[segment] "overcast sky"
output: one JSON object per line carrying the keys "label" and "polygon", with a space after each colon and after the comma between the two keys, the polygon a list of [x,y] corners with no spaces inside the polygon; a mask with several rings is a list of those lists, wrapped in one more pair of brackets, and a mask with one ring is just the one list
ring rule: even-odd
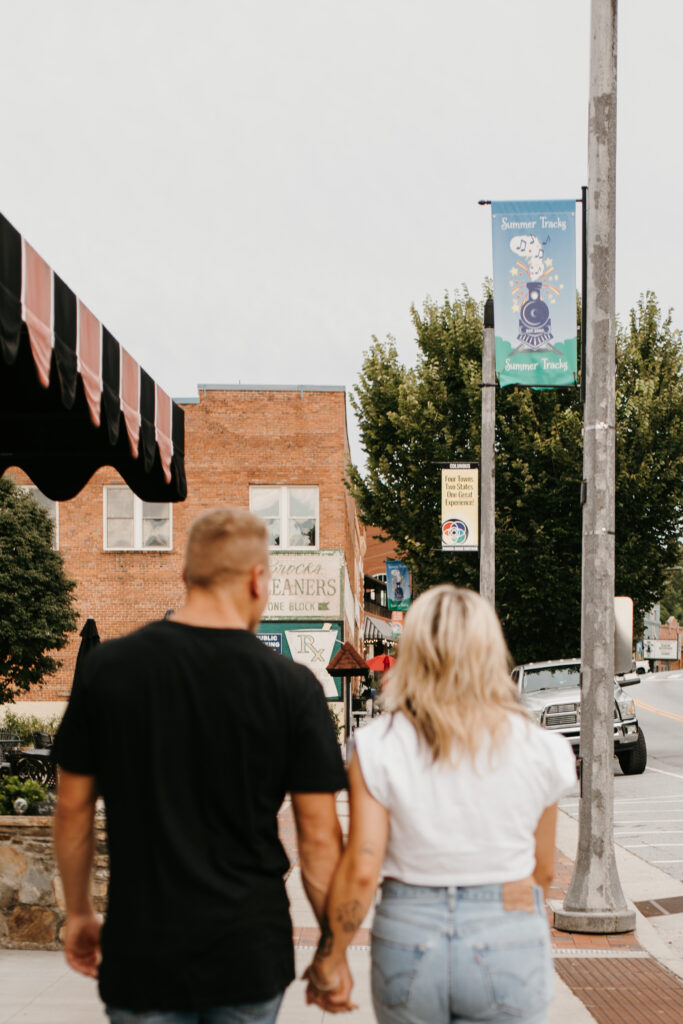
{"label": "overcast sky", "polygon": [[[579,197],[586,172],[590,0],[123,0],[0,0],[0,209],[154,378],[174,397],[195,395],[197,383],[355,384],[371,336],[393,335],[405,360],[415,359],[410,307],[466,284],[477,297],[491,268],[490,210],[476,200]],[[680,105],[683,91],[680,60],[683,6],[667,0],[621,0],[619,16],[617,311],[623,316],[646,288],[683,324],[683,280],[674,242],[682,234]]]}

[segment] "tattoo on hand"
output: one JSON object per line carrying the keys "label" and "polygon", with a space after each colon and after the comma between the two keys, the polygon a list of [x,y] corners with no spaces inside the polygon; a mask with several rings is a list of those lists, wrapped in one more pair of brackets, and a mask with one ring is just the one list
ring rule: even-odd
{"label": "tattoo on hand", "polygon": [[316,956],[323,958],[329,956],[332,948],[333,940],[333,936],[331,931],[327,915],[325,912],[321,924],[321,935],[317,949]]}
{"label": "tattoo on hand", "polygon": [[336,920],[341,926],[343,931],[349,933],[355,933],[360,926],[362,919],[362,909],[359,900],[353,900],[346,903],[340,904],[336,913]]}

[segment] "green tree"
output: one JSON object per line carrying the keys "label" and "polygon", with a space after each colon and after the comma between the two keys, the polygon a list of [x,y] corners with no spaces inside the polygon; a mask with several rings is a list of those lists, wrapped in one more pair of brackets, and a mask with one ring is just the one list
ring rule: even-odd
{"label": "green tree", "polygon": [[[367,459],[366,471],[351,466],[348,482],[365,522],[393,539],[413,572],[417,591],[446,580],[465,586],[478,586],[478,556],[438,551],[440,486],[436,462],[479,459],[482,305],[465,291],[438,304],[428,299],[421,312],[411,309],[419,351],[415,367],[400,364],[394,342],[373,340],[352,398]],[[510,387],[496,392],[496,601],[509,644],[517,661],[578,654],[580,645],[582,412],[578,389],[543,391]],[[646,295],[631,316],[631,330],[620,332],[619,347],[617,452],[617,592],[632,595],[638,617],[654,602],[667,567],[676,559],[676,536],[682,525],[683,431],[673,438],[661,429],[664,422],[676,423],[683,414],[683,355],[679,336],[661,315],[654,295]],[[648,445],[655,434],[663,450],[648,455]],[[643,528],[649,530],[644,545],[637,544]],[[643,514],[652,510],[653,522]]]}
{"label": "green tree", "polygon": [[53,525],[47,513],[31,496],[3,477],[0,481],[0,704],[13,700],[18,695],[56,672],[60,664],[51,653],[64,647],[76,625],[76,615],[73,605],[74,582],[65,577],[62,557],[53,547]]}
{"label": "green tree", "polygon": [[661,622],[664,623],[672,616],[677,619],[679,623],[683,620],[683,568],[679,564],[671,573],[667,578],[660,601],[660,612]]}
{"label": "green tree", "polygon": [[653,292],[647,292],[630,313],[628,325],[618,333],[616,422],[617,428],[616,503],[616,593],[632,595],[638,620],[659,598],[670,580],[670,570],[679,564],[681,529],[683,522],[683,345],[680,331],[673,328],[671,310],[664,316]]}

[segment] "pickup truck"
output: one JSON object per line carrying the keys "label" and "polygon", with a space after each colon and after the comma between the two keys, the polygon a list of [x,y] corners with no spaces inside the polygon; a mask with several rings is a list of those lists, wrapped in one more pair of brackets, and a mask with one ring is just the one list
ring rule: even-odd
{"label": "pickup truck", "polygon": [[[581,713],[580,658],[522,664],[513,669],[512,676],[517,686],[521,703],[542,727],[560,732],[569,740],[576,754],[579,750]],[[622,689],[641,681],[634,673],[635,679],[623,678],[620,683],[615,679],[613,728],[614,738],[614,751],[624,775],[643,774],[647,761],[647,749],[644,735],[637,719],[634,700]]]}

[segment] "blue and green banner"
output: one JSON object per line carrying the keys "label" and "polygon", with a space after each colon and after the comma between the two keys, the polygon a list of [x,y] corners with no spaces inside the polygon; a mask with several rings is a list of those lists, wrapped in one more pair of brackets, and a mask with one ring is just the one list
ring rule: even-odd
{"label": "blue and green banner", "polygon": [[492,208],[496,373],[501,386],[518,385],[546,388],[576,385],[577,379],[576,255],[576,200],[551,200],[547,201],[493,202]]}
{"label": "blue and green banner", "polygon": [[411,606],[411,583],[410,570],[406,564],[397,560],[385,560],[387,595],[387,604],[390,611],[406,611]]}

